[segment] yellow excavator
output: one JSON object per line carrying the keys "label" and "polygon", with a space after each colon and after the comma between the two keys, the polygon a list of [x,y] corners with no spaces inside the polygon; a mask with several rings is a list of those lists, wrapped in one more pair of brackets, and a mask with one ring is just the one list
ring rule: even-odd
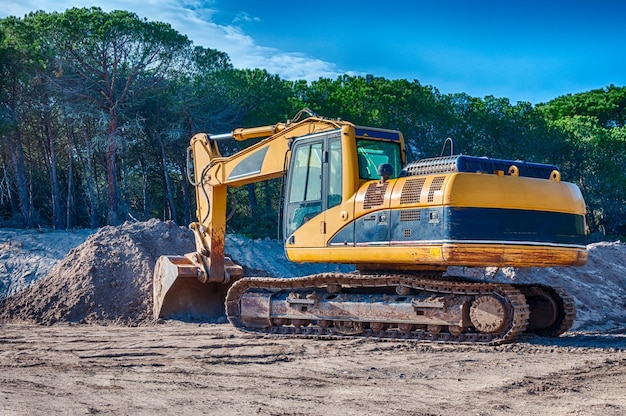
{"label": "yellow excavator", "polygon": [[[154,275],[154,318],[207,319],[225,315],[240,330],[260,333],[320,337],[367,337],[489,344],[507,343],[523,332],[556,337],[571,328],[576,312],[573,299],[562,289],[539,284],[510,284],[464,278],[446,273],[448,266],[540,267],[585,265],[588,255],[585,244],[585,204],[578,186],[561,180],[560,171],[553,165],[454,154],[406,163],[404,140],[400,131],[358,126],[345,120],[325,118],[305,109],[288,122],[262,127],[237,129],[225,135],[195,134],[188,150],[188,177],[196,189],[198,221],[191,224],[197,251],[183,256],[162,256],[156,263]],[[293,278],[243,277],[243,270],[225,255],[228,188],[283,176],[282,225],[286,256],[294,262],[355,264],[355,272],[332,272]],[[264,139],[228,157],[222,157],[216,142],[229,138],[237,140]]]}

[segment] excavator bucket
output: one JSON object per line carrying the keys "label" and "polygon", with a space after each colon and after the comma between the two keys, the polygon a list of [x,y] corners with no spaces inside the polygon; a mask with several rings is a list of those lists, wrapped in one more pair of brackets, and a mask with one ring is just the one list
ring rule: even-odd
{"label": "excavator bucket", "polygon": [[226,294],[232,283],[242,276],[243,272],[240,266],[234,264],[229,258],[225,258],[225,269],[232,279],[227,283],[220,283],[212,282],[204,283],[200,280],[201,268],[186,256],[160,256],[155,266],[153,278],[153,311],[155,320],[160,318],[190,321],[205,321],[215,319],[224,316],[225,312],[224,305]]}

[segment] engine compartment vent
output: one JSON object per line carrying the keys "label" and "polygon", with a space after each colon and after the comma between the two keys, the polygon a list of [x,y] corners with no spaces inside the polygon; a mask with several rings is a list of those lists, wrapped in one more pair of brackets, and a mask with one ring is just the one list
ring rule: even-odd
{"label": "engine compartment vent", "polygon": [[400,200],[400,204],[414,204],[419,203],[421,198],[421,194],[426,178],[417,178],[415,179],[407,179],[403,186],[401,193]]}
{"label": "engine compartment vent", "polygon": [[368,187],[364,198],[363,207],[365,209],[369,209],[377,207],[383,205],[384,201],[384,197],[388,186],[388,181],[382,184],[378,183],[371,183]]}
{"label": "engine compartment vent", "polygon": [[421,218],[421,210],[417,209],[413,209],[415,210],[401,210],[400,213],[400,222],[420,222]]}
{"label": "engine compartment vent", "polygon": [[428,194],[428,201],[429,203],[434,202],[434,195],[436,191],[440,191],[442,188],[443,184],[445,180],[445,176],[440,176],[433,178],[433,179],[430,186]]}

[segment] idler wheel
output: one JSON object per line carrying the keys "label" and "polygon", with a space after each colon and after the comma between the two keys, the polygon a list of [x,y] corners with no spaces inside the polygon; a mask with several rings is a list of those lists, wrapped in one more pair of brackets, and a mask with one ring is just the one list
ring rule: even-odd
{"label": "idler wheel", "polygon": [[509,314],[504,302],[501,298],[491,295],[485,295],[477,298],[472,304],[470,308],[470,319],[472,324],[479,332],[488,333],[496,333],[502,331],[505,327],[509,318]]}

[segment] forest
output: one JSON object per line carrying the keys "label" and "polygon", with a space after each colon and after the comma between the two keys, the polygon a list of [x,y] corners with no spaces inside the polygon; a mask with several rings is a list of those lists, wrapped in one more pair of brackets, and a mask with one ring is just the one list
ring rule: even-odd
{"label": "forest", "polygon": [[[103,12],[100,8],[71,8],[62,13],[35,12],[21,18],[10,17],[0,20],[0,227],[60,229],[101,226],[159,217],[185,226],[195,217],[195,195],[186,175],[186,151],[190,138],[197,132],[225,133],[237,128],[285,122],[306,106],[322,116],[345,119],[360,125],[400,130],[404,134],[409,160],[440,155],[445,140],[452,137],[456,153],[557,164],[565,180],[578,184],[586,200],[589,241],[626,237],[626,126],[626,87],[611,85],[596,90],[557,97],[546,103],[511,102],[507,99],[490,96],[479,98],[462,93],[441,94],[436,87],[402,79],[390,80],[375,76],[341,76],[336,79],[321,78],[313,82],[285,80],[262,69],[235,69],[226,53],[196,45],[166,23],[148,21],[126,11]],[[229,223],[229,231],[256,237],[276,237],[281,184],[278,180],[231,189],[237,212]],[[222,154],[227,155],[242,148],[241,141],[220,143]]]}

